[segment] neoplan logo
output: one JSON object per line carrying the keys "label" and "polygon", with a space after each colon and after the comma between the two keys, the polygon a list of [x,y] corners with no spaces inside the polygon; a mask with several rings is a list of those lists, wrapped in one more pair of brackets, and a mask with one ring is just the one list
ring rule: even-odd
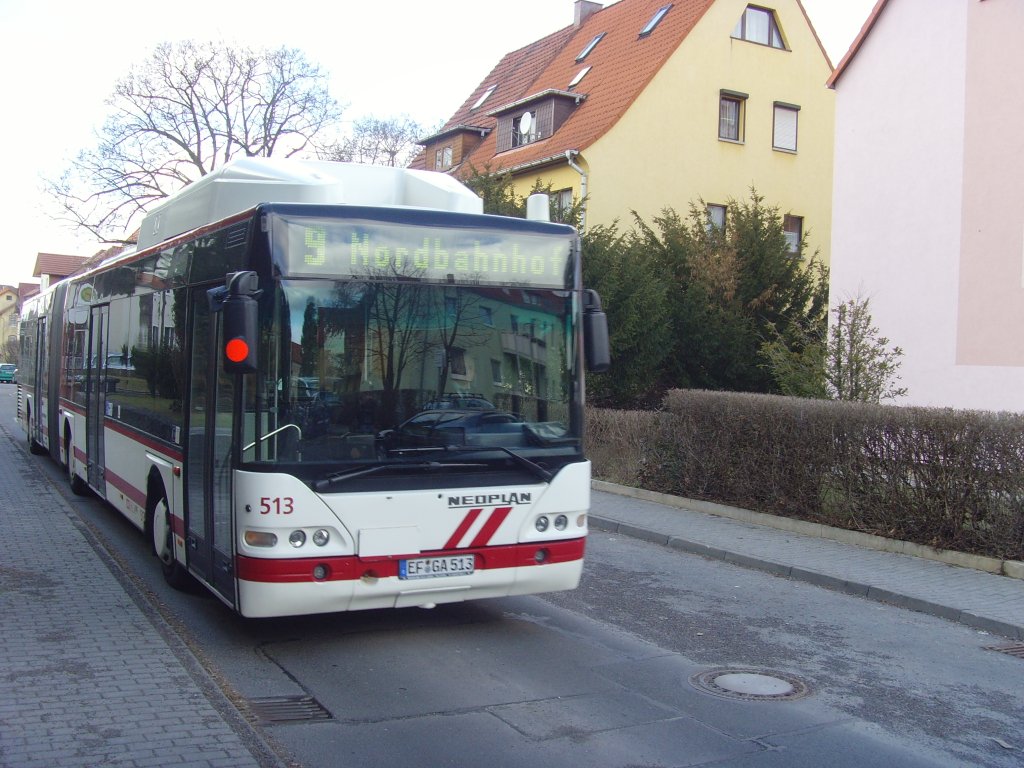
{"label": "neoplan logo", "polygon": [[448,508],[461,508],[506,505],[522,505],[531,503],[531,492],[511,492],[503,493],[452,496],[448,497]]}

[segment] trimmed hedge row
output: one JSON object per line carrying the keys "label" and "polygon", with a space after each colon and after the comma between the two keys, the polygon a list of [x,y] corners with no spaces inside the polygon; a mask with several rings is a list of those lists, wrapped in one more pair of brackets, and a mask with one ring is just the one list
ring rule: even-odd
{"label": "trimmed hedge row", "polygon": [[811,521],[941,548],[1005,559],[1024,560],[1024,417],[1016,414],[869,405],[753,394],[674,390],[667,394],[660,412],[589,409],[587,442],[595,477],[635,487]]}

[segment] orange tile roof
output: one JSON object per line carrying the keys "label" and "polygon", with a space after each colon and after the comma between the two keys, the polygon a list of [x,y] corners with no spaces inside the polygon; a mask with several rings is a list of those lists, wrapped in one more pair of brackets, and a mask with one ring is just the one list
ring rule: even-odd
{"label": "orange tile roof", "polygon": [[33,276],[38,277],[45,275],[57,277],[65,277],[77,271],[85,261],[85,257],[60,254],[38,253],[34,270]]}
{"label": "orange tile roof", "polygon": [[[621,0],[586,17],[578,28],[572,24],[532,44],[505,55],[438,134],[464,124],[492,129],[482,143],[462,162],[480,168],[489,165],[492,170],[521,166],[564,155],[567,150],[584,150],[611,129],[706,12],[715,0],[677,0],[651,33],[641,38],[639,33],[660,8],[669,4],[669,0]],[[574,91],[586,97],[552,136],[495,155],[497,118],[486,113],[547,90],[566,91],[572,78],[586,65],[592,68]],[[606,35],[581,63],[574,61],[590,41],[601,32]],[[478,110],[471,108],[491,84],[498,87]]]}

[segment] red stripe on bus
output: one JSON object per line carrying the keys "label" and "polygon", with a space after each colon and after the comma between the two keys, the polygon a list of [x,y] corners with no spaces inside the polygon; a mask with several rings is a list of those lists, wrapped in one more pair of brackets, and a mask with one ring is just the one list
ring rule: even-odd
{"label": "red stripe on bus", "polygon": [[146,495],[123,478],[113,472],[107,467],[104,472],[104,479],[117,490],[122,493],[133,502],[139,506],[145,508],[146,504]]}
{"label": "red stripe on bus", "polygon": [[183,460],[183,454],[179,451],[170,450],[166,444],[150,438],[136,429],[110,419],[105,419],[105,427],[131,440],[140,444],[144,447],[162,455],[166,457],[171,461],[177,461],[179,462]]}
{"label": "red stripe on bus", "polygon": [[499,507],[494,510],[477,535],[469,545],[471,547],[477,547],[486,546],[496,531],[508,516],[513,507]]}
{"label": "red stripe on bus", "polygon": [[[236,555],[236,577],[242,580],[265,583],[304,583],[318,581],[343,581],[364,578],[398,577],[399,560],[471,554],[476,555],[476,570],[489,570],[580,561],[584,557],[585,538],[569,540],[482,548],[475,550],[434,551],[407,555],[365,559],[355,556],[318,558],[265,559]],[[313,571],[318,566],[326,566],[327,576],[319,580],[314,578]]]}
{"label": "red stripe on bus", "polygon": [[459,543],[482,511],[482,508],[477,508],[469,511],[457,528],[451,537],[444,546],[445,550],[453,549],[457,547]]}
{"label": "red stripe on bus", "polygon": [[84,407],[67,398],[61,397],[61,405],[65,410],[84,417],[86,413]]}

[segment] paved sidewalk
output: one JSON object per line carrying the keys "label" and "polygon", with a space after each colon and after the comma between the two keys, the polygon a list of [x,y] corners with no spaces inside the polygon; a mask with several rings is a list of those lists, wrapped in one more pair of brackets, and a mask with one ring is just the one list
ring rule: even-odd
{"label": "paved sidewalk", "polygon": [[0,423],[0,686],[0,765],[10,768],[89,766],[176,766],[180,768],[226,768],[282,765],[230,704],[184,645],[136,594],[63,497],[34,463],[48,460],[27,455],[16,423]]}
{"label": "paved sidewalk", "polygon": [[902,554],[895,554],[740,521],[686,508],[683,500],[680,507],[634,498],[629,488],[596,482],[592,497],[591,527],[628,535],[686,551],[946,618],[1017,641],[1024,640],[1024,581]]}

